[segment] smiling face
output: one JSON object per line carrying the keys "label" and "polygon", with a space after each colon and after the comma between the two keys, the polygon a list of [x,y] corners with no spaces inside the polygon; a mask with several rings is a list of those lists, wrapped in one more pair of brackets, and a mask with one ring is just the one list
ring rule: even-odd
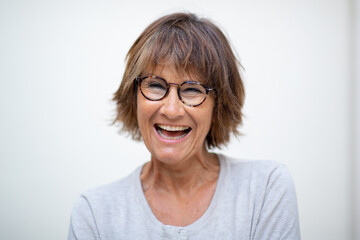
{"label": "smiling face", "polygon": [[[139,87],[137,94],[137,118],[140,131],[144,142],[151,154],[152,159],[168,164],[176,164],[194,158],[203,158],[207,153],[204,142],[211,125],[212,113],[214,106],[214,101],[212,97],[208,95],[205,102],[196,107],[185,106],[178,97],[176,86],[171,85],[168,95],[160,101],[151,101],[145,98],[140,92]],[[164,65],[166,66],[156,68],[155,71],[147,74],[159,76],[167,80],[168,82],[180,84],[186,80],[200,81],[196,79],[191,79],[189,75],[185,74],[179,75],[177,70],[172,66]]]}

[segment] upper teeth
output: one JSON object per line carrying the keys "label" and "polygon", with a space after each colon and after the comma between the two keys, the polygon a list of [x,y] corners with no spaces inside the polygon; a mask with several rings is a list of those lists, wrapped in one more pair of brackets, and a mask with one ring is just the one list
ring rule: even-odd
{"label": "upper teeth", "polygon": [[158,124],[158,127],[164,130],[171,131],[183,131],[189,129],[189,127],[181,126],[173,126]]}

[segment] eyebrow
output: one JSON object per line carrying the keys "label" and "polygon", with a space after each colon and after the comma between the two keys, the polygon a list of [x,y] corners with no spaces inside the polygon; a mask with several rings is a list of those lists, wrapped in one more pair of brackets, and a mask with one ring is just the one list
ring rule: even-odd
{"label": "eyebrow", "polygon": [[[164,79],[166,81],[170,83],[167,78],[162,77],[161,75],[153,74],[144,74],[142,75],[143,77],[148,76],[153,76]],[[196,80],[198,79],[194,80],[189,77],[184,78],[180,76],[183,83],[184,82],[190,81],[194,82],[198,82],[202,83],[203,82]]]}

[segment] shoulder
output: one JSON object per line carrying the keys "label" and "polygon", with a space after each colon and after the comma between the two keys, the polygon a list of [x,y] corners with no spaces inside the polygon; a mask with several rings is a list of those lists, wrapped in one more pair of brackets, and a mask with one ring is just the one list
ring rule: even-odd
{"label": "shoulder", "polygon": [[128,176],[113,182],[96,187],[88,190],[82,193],[81,196],[91,199],[98,199],[100,198],[104,200],[104,199],[113,197],[113,195],[119,196],[119,193],[129,190],[129,187],[133,184],[132,179],[132,177],[134,173],[132,173],[132,174]]}
{"label": "shoulder", "polygon": [[71,220],[69,234],[69,239],[100,239],[105,235],[109,237],[108,239],[114,239],[121,234],[119,224],[122,226],[126,226],[129,215],[137,212],[141,197],[139,197],[139,190],[141,187],[139,177],[141,166],[130,175],[115,182],[94,188],[87,191],[80,195],[75,204],[71,216]]}
{"label": "shoulder", "polygon": [[250,179],[268,179],[272,177],[279,176],[286,178],[291,178],[288,170],[285,165],[276,161],[270,160],[253,160],[239,159],[223,155],[219,155],[220,161],[222,161],[221,165],[224,169],[227,174],[234,177]]}
{"label": "shoulder", "polygon": [[86,211],[90,211],[94,214],[100,215],[126,205],[132,195],[135,195],[137,187],[136,177],[141,169],[139,168],[129,175],[128,176],[111,183],[94,188],[86,191],[80,195],[74,206],[73,212],[74,210],[79,212]]}
{"label": "shoulder", "polygon": [[296,196],[294,183],[291,175],[286,167],[282,164],[278,162],[270,160],[244,160],[221,156],[221,166],[223,166],[226,189],[227,196],[233,196],[238,205],[243,206],[240,214],[244,214],[243,209],[249,209],[248,215],[254,225],[252,226],[253,232],[251,233],[254,239],[300,239],[299,227]]}
{"label": "shoulder", "polygon": [[221,167],[223,167],[223,173],[227,187],[232,189],[232,191],[240,193],[240,192],[249,191],[259,197],[281,197],[282,194],[287,194],[295,197],[295,189],[292,177],[289,171],[285,165],[276,161],[270,160],[246,160],[233,158],[222,155],[220,155]]}
{"label": "shoulder", "polygon": [[134,202],[137,198],[137,188],[138,188],[136,179],[141,169],[140,167],[133,172],[133,173],[126,177],[115,182],[94,188],[87,191],[80,195],[74,205],[71,216],[69,235],[69,239],[100,239],[100,236],[107,234],[114,233],[114,236],[118,234],[118,230],[115,225],[120,222],[124,222],[123,217],[126,212],[134,210]]}

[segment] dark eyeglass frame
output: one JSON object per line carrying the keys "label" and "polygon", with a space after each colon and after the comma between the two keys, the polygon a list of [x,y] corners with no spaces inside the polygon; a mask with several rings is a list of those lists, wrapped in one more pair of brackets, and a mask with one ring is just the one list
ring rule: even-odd
{"label": "dark eyeglass frame", "polygon": [[[202,104],[206,99],[210,91],[214,91],[216,94],[216,89],[207,87],[207,86],[199,82],[195,81],[185,81],[179,84],[175,83],[171,83],[167,82],[164,78],[158,76],[152,75],[148,75],[146,76],[140,77],[136,77],[135,80],[140,89],[141,94],[147,99],[151,101],[159,101],[163,99],[168,95],[170,87],[170,85],[174,85],[177,86],[177,92],[179,100],[185,105],[188,106],[192,107],[196,107]],[[200,85],[205,89],[205,92],[206,94],[204,98],[199,104],[193,105],[185,103],[181,97],[180,90],[181,86],[182,86],[187,83],[188,83]],[[166,84],[166,92],[163,97],[162,97],[158,99],[151,99],[144,94],[141,88],[141,84],[144,79],[146,79],[147,78],[152,78],[159,79],[165,82]]]}

